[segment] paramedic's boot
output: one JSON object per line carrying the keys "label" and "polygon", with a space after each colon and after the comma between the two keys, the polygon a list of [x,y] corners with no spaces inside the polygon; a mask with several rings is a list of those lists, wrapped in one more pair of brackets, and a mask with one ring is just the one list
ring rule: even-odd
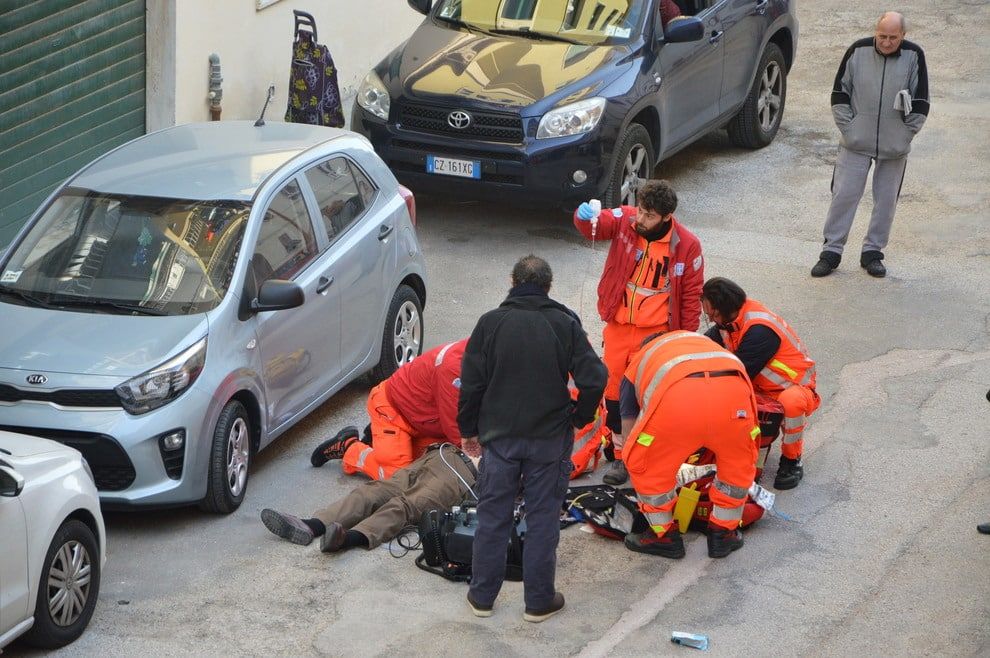
{"label": "paramedic's boot", "polygon": [[987,535],[990,535],[990,523],[986,523],[976,526],[979,533]]}
{"label": "paramedic's boot", "polygon": [[612,462],[602,480],[606,484],[612,485],[614,486],[623,484],[627,482],[629,475],[623,461],[617,460]]}
{"label": "paramedic's boot", "polygon": [[707,537],[708,551],[709,558],[721,558],[726,556],[743,546],[743,540],[741,531],[737,529],[733,530],[728,530],[719,526],[709,524]]}
{"label": "paramedic's boot", "polygon": [[261,518],[265,526],[274,534],[295,544],[303,546],[310,544],[314,538],[313,530],[298,517],[266,508],[261,511]]}
{"label": "paramedic's boot", "polygon": [[358,440],[359,430],[354,426],[347,426],[332,438],[319,444],[313,452],[311,456],[311,464],[315,467],[319,467],[325,464],[329,460],[342,458],[346,450],[353,442]]}
{"label": "paramedic's boot", "polygon": [[795,488],[801,480],[803,476],[803,467],[800,457],[797,459],[790,459],[781,455],[778,469],[774,483],[774,487],[779,490],[786,490]]}
{"label": "paramedic's boot", "polygon": [[679,559],[685,557],[685,549],[682,537],[678,528],[672,527],[661,536],[657,536],[655,532],[649,529],[637,534],[627,534],[624,541],[626,547],[633,551],[675,559]]}
{"label": "paramedic's boot", "polygon": [[362,436],[360,440],[368,446],[372,446],[373,444],[371,428],[371,424],[369,422],[364,429]]}

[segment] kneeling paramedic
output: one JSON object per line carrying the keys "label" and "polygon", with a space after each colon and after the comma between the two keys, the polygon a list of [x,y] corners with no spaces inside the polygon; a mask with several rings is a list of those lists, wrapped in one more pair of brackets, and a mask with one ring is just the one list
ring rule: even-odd
{"label": "kneeling paramedic", "polygon": [[683,540],[672,514],[677,500],[677,471],[687,458],[702,445],[715,453],[717,474],[709,493],[713,505],[708,528],[708,556],[722,558],[743,545],[740,526],[747,493],[754,480],[759,430],[753,389],[740,359],[708,338],[689,331],[674,331],[650,339],[631,361],[621,387],[620,408],[627,441],[623,454],[641,509],[651,527],[642,533],[626,535],[625,544],[630,550],[671,558],[682,558],[685,554]]}
{"label": "kneeling paramedic", "polygon": [[455,446],[446,443],[431,445],[421,457],[408,466],[397,471],[389,479],[365,481],[342,499],[314,513],[312,518],[303,518],[265,508],[261,513],[261,520],[271,532],[295,544],[307,545],[317,537],[321,538],[320,549],[328,553],[359,547],[371,549],[396,537],[406,526],[418,524],[424,512],[435,509],[449,509],[471,494],[477,477],[477,458],[471,457]]}
{"label": "kneeling paramedic", "polygon": [[389,378],[372,389],[367,404],[370,423],[363,438],[359,441],[357,427],[346,427],[334,437],[319,445],[312,454],[311,463],[318,468],[331,459],[342,459],[343,472],[350,474],[362,472],[373,479],[383,480],[391,476],[399,469],[410,465],[431,444],[447,442],[460,447],[461,439],[457,424],[461,364],[467,340],[463,339],[433,348],[400,368]]}
{"label": "kneeling paramedic", "polygon": [[717,277],[707,281],[703,287],[702,302],[705,313],[714,325],[705,335],[738,355],[752,381],[755,391],[777,399],[784,408],[784,429],[779,466],[774,484],[776,489],[785,490],[795,488],[803,477],[802,452],[806,418],[820,407],[820,398],[816,391],[816,368],[805,347],[792,328],[780,317],[755,300],[747,298],[744,289],[728,279]]}

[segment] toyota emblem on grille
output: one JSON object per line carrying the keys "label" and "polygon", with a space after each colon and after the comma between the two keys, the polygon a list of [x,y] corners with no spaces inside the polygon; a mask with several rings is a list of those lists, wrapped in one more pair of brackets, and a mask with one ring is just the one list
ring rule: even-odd
{"label": "toyota emblem on grille", "polygon": [[48,379],[45,375],[41,374],[32,374],[26,377],[27,383],[34,385],[42,385],[47,383]]}
{"label": "toyota emblem on grille", "polygon": [[471,124],[472,118],[467,112],[458,110],[450,113],[447,120],[449,125],[454,128],[462,130],[467,128]]}

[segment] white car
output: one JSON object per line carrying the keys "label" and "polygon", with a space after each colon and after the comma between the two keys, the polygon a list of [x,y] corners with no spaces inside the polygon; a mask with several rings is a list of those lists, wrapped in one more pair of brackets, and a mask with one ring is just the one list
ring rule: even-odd
{"label": "white car", "polygon": [[0,650],[23,633],[25,643],[44,648],[57,648],[70,643],[79,637],[89,622],[98,598],[101,571],[106,559],[106,535],[96,487],[89,467],[78,451],[53,441],[0,431]]}

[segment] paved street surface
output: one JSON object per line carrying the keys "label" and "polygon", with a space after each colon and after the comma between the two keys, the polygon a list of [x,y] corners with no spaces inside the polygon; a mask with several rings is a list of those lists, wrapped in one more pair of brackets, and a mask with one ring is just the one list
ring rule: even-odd
{"label": "paved street surface", "polygon": [[[313,470],[307,459],[315,444],[346,424],[365,425],[365,384],[350,385],[256,459],[245,504],[231,517],[210,517],[192,509],[108,515],[110,555],[95,616],[87,633],[63,655],[181,655],[196,654],[602,656],[692,655],[668,641],[673,629],[708,634],[713,655],[988,655],[990,648],[990,538],[976,534],[975,524],[990,520],[990,357],[990,170],[990,4],[984,0],[905,1],[911,37],[927,50],[933,110],[910,158],[883,281],[870,278],[857,262],[870,204],[865,198],[843,267],[827,279],[813,279],[837,138],[828,109],[831,80],[846,45],[870,33],[883,2],[798,1],[801,30],[798,59],[790,77],[785,122],[774,145],[755,153],[737,149],[716,133],[661,165],[657,175],[671,179],[682,200],[677,216],[700,235],[707,259],[707,276],[726,275],[792,322],[817,360],[823,404],[806,435],[806,477],[798,489],[780,494],[777,505],[794,520],[764,519],[745,534],[746,546],[723,561],[708,560],[704,536],[689,534],[686,560],[672,561],[628,552],[621,544],[572,528],[562,532],[557,585],[567,596],[567,609],[539,626],[522,621],[522,585],[508,582],[490,619],[475,619],[465,604],[466,587],[416,570],[412,555],[395,560],[385,548],[330,557],[277,540],[259,523],[259,511],[268,506],[305,515],[357,484],[334,463]],[[514,260],[531,251],[548,259],[555,271],[553,296],[580,312],[596,345],[603,325],[595,314],[595,289],[607,246],[582,243],[565,214],[419,199],[419,230],[431,275],[426,348],[467,335],[479,315],[502,301]],[[764,484],[773,482],[776,449]]]}

